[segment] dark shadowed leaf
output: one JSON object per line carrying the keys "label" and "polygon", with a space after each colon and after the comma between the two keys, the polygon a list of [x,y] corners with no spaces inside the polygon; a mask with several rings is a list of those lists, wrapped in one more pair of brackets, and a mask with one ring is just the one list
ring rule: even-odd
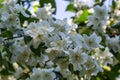
{"label": "dark shadowed leaf", "polygon": [[72,74],[74,71],[73,66],[74,65],[70,63],[68,66],[68,68],[71,72]]}
{"label": "dark shadowed leaf", "polygon": [[1,35],[3,36],[1,37],[10,37],[8,38],[13,37],[13,33],[11,31],[5,30],[7,31],[3,31]]}
{"label": "dark shadowed leaf", "polygon": [[44,52],[47,47],[46,48],[45,43],[41,42],[38,47],[38,48],[35,49],[32,44],[30,47],[30,48],[32,51],[33,52],[38,56],[40,56],[42,52],[43,54]]}
{"label": "dark shadowed leaf", "polygon": [[0,67],[2,67],[2,56],[0,51]]}
{"label": "dark shadowed leaf", "polygon": [[28,44],[32,39],[32,37],[25,35],[24,36],[24,40],[25,44]]}

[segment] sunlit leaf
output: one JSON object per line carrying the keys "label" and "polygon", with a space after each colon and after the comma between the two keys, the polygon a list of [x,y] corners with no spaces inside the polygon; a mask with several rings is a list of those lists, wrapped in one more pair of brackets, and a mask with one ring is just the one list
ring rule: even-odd
{"label": "sunlit leaf", "polygon": [[73,4],[69,4],[66,9],[66,11],[68,11],[75,12],[74,5]]}
{"label": "sunlit leaf", "polygon": [[4,2],[4,0],[0,0],[0,4],[2,2]]}
{"label": "sunlit leaf", "polygon": [[86,19],[87,21],[88,14],[89,14],[87,9],[86,9],[82,11],[84,12],[79,16],[79,18],[75,20],[76,23],[80,23],[85,21]]}

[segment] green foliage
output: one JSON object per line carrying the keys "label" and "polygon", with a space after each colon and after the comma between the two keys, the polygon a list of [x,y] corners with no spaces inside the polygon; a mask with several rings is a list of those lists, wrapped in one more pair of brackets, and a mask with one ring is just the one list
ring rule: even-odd
{"label": "green foliage", "polygon": [[57,78],[55,79],[60,78],[60,80],[64,80],[63,77],[63,76],[60,72],[54,71],[53,72],[55,73],[56,77]]}
{"label": "green foliage", "polygon": [[56,13],[56,4],[55,0],[40,0],[40,6],[43,7],[44,7],[44,4],[51,3],[52,7],[55,8],[55,10],[54,15]]}
{"label": "green foliage", "polygon": [[2,64],[6,67],[0,71],[0,74],[5,75],[10,75],[14,73],[15,71],[14,67],[13,66],[10,62],[3,59],[2,61],[4,62]]}
{"label": "green foliage", "polygon": [[120,67],[120,63],[119,63],[114,66],[110,66],[108,67],[112,70],[105,70],[104,68],[104,72],[99,72],[97,76],[94,76],[90,79],[93,80],[116,80],[116,78],[120,73],[119,71]]}
{"label": "green foliage", "polygon": [[[12,53],[10,52],[8,46],[10,45],[5,45],[2,50],[3,53],[4,51],[8,54],[4,55],[6,56],[10,59],[8,60],[11,60]],[[6,46],[7,46],[7,47],[6,48]]]}
{"label": "green foliage", "polygon": [[0,51],[0,67],[2,67],[2,55]]}
{"label": "green foliage", "polygon": [[1,34],[2,37],[8,37],[9,38],[13,36],[13,33],[11,31],[7,30],[5,32],[4,30]]}
{"label": "green foliage", "polygon": [[4,0],[0,0],[0,4],[2,2],[4,2]]}
{"label": "green foliage", "polygon": [[117,5],[117,3],[113,0],[112,3],[112,8],[114,11]]}
{"label": "green foliage", "polygon": [[32,17],[27,20],[28,22],[28,23],[32,22],[36,22],[40,20],[34,17]]}
{"label": "green foliage", "polygon": [[[30,19],[24,16],[20,13],[19,14],[19,18],[21,23],[21,27],[24,22],[25,21]],[[30,17],[31,15],[31,13],[27,10],[25,10],[25,14],[26,12]]]}
{"label": "green foliage", "polygon": [[85,21],[86,19],[87,21],[88,14],[89,14],[87,9],[86,9],[82,11],[84,12],[74,21],[79,24]]}
{"label": "green foliage", "polygon": [[69,4],[66,9],[66,11],[68,11],[75,12],[74,5],[73,4]]}
{"label": "green foliage", "polygon": [[74,71],[73,66],[74,65],[70,63],[68,66],[68,68],[71,72],[72,74]]}
{"label": "green foliage", "polygon": [[4,5],[0,3],[0,8],[4,7],[2,6]]}
{"label": "green foliage", "polygon": [[45,43],[41,42],[36,50],[33,46],[32,44],[30,47],[30,48],[32,51],[33,52],[38,56],[41,56],[41,53],[44,53],[46,48],[47,48],[45,45]]}
{"label": "green foliage", "polygon": [[78,33],[82,34],[86,34],[89,35],[93,30],[89,27],[80,27],[82,28],[78,29]]}
{"label": "green foliage", "polygon": [[28,44],[32,39],[32,37],[25,35],[24,36],[24,40],[25,44]]}
{"label": "green foliage", "polygon": [[113,52],[115,51],[111,50],[110,51],[119,62],[120,62],[120,51]]}

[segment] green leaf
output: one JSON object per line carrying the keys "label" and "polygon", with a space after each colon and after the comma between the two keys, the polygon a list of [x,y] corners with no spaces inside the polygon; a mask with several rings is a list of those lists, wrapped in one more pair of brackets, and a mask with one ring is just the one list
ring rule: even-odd
{"label": "green leaf", "polygon": [[30,48],[32,51],[33,52],[38,56],[40,56],[42,52],[43,53],[44,53],[46,48],[47,48],[45,45],[45,43],[41,42],[36,50],[33,46],[32,44],[30,47]]}
{"label": "green leaf", "polygon": [[75,12],[74,5],[73,4],[69,4],[66,9],[66,11],[68,11]]}
{"label": "green leaf", "polygon": [[2,67],[2,56],[0,51],[0,67]]}
{"label": "green leaf", "polygon": [[2,69],[0,72],[1,75],[6,75],[7,76],[12,74],[10,73],[9,73],[8,69]]}
{"label": "green leaf", "polygon": [[86,19],[87,21],[88,14],[89,14],[87,9],[86,9],[82,11],[84,12],[79,16],[79,18],[74,21],[79,24],[85,21]]}
{"label": "green leaf", "polygon": [[78,28],[78,33],[83,34],[85,34],[89,35],[92,31],[93,30],[89,27],[81,27],[83,28]]}
{"label": "green leaf", "polygon": [[37,4],[33,6],[33,10],[35,13],[40,6],[40,4],[37,5]]}
{"label": "green leaf", "polygon": [[99,2],[99,0],[95,0],[95,2]]}
{"label": "green leaf", "polygon": [[11,31],[7,30],[5,31],[3,31],[1,35],[3,37],[10,37],[8,38],[13,37],[13,33]]}
{"label": "green leaf", "polygon": [[[22,13],[19,13],[19,17],[21,25],[21,27],[25,20],[26,21],[30,19],[30,16],[29,18],[24,16]],[[30,11],[26,10],[25,9],[25,13],[31,16],[31,15]]]}
{"label": "green leaf", "polygon": [[54,15],[56,13],[56,4],[55,0],[40,0],[40,6],[43,7],[45,5],[43,4],[51,3],[52,7],[55,8],[55,10]]}
{"label": "green leaf", "polygon": [[0,3],[0,8],[4,7],[2,6],[4,5]]}
{"label": "green leaf", "polygon": [[32,37],[30,36],[24,35],[24,40],[25,44],[28,44],[32,39]]}
{"label": "green leaf", "polygon": [[[8,47],[8,45],[7,45],[3,47],[2,52],[5,52],[3,51],[7,52],[6,56],[10,59],[8,60],[11,60],[12,54],[9,50]],[[7,47],[6,48],[6,46],[7,46]]]}
{"label": "green leaf", "polygon": [[120,29],[120,22],[117,22],[117,23],[111,26],[113,28]]}
{"label": "green leaf", "polygon": [[2,62],[3,60],[3,64],[5,68],[0,71],[1,74],[4,75],[10,75],[14,73],[15,71],[14,67],[13,66],[10,62],[3,59]]}
{"label": "green leaf", "polygon": [[114,11],[117,6],[117,3],[113,0],[112,3],[112,8]]}
{"label": "green leaf", "polygon": [[0,0],[0,4],[2,2],[4,2],[4,0]]}
{"label": "green leaf", "polygon": [[56,76],[56,80],[57,78],[62,79],[63,77],[63,76],[60,72],[54,71],[53,72],[54,72]]}
{"label": "green leaf", "polygon": [[119,62],[120,62],[120,51],[115,52],[111,49],[110,51]]}
{"label": "green leaf", "polygon": [[40,20],[34,17],[32,17],[27,20],[29,23],[32,22],[38,22]]}
{"label": "green leaf", "polygon": [[68,66],[68,68],[71,72],[72,74],[74,71],[73,66],[74,65],[70,63]]}

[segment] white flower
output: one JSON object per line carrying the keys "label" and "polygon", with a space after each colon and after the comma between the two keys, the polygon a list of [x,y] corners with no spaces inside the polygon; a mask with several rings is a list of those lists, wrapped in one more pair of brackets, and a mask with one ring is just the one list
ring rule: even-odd
{"label": "white flower", "polygon": [[98,48],[95,49],[95,53],[96,51],[95,55],[98,57],[99,57],[103,58],[107,56],[112,57],[113,56],[111,52],[110,52],[108,47],[106,47],[104,51],[103,51]]}
{"label": "white flower", "polygon": [[98,29],[98,27],[101,27],[101,29],[104,24],[105,26],[106,20],[102,19],[104,20],[101,20],[95,16],[93,14],[92,16],[88,16],[88,22],[87,26],[89,26],[93,25],[93,29]]}
{"label": "white flower", "polygon": [[12,62],[16,62],[23,63],[27,62],[29,58],[29,56],[31,53],[30,49],[23,43],[22,44],[23,40],[24,39],[20,39],[18,40],[20,41],[16,40],[15,41],[9,48],[10,52],[12,53],[12,57],[11,58]]}
{"label": "white flower", "polygon": [[87,59],[88,60],[84,63],[83,67],[84,66],[86,70],[88,70],[92,69],[95,65],[95,63],[93,59],[91,59],[93,58],[89,56]]}
{"label": "white flower", "polygon": [[98,6],[98,5],[94,7],[95,14],[94,12],[95,17],[99,18],[101,20],[106,20],[108,16],[108,12],[105,5],[101,6]]}
{"label": "white flower", "polygon": [[113,62],[112,56],[113,58],[113,56],[111,52],[110,52],[108,47],[106,47],[104,51],[103,51],[98,48],[95,49],[95,53],[96,51],[95,55],[98,59],[99,58],[100,63],[104,66],[106,66],[108,64],[112,64]]}
{"label": "white flower", "polygon": [[52,37],[51,36],[50,42],[51,40],[50,45],[52,47],[56,47],[60,49],[61,50],[66,50],[71,43],[71,41],[68,35],[65,34],[61,32],[62,33],[57,34]]}
{"label": "white flower", "polygon": [[21,76],[23,72],[23,70],[20,66],[16,71],[14,75],[15,77],[15,78],[19,79]]}
{"label": "white flower", "polygon": [[65,25],[66,32],[71,33],[74,31],[75,33],[77,28],[78,28],[77,24],[73,23],[73,20],[68,20],[66,26]]}
{"label": "white flower", "polygon": [[36,13],[36,17],[39,19],[49,19],[50,18],[52,13],[54,10],[53,8],[52,10],[52,7],[50,3],[49,4],[45,4],[43,8],[39,8],[37,12]]}
{"label": "white flower", "polygon": [[98,62],[94,60],[94,67],[93,67],[90,69],[86,71],[86,78],[89,80],[92,78],[90,77],[94,75],[95,76],[99,73],[97,72],[102,72],[103,71],[101,67],[99,66]]}
{"label": "white flower", "polygon": [[55,76],[55,75],[52,71],[52,69],[45,69],[33,68],[33,72],[29,79],[27,79],[27,80],[31,79],[29,80],[54,80]]}
{"label": "white flower", "polygon": [[5,21],[9,18],[10,14],[6,11],[2,13],[1,18],[2,21]]}
{"label": "white flower", "polygon": [[61,70],[61,75],[62,73],[63,77],[67,78],[67,80],[76,80],[76,79],[75,75],[71,73],[68,69],[63,69],[65,70]]}
{"label": "white flower", "polygon": [[50,22],[45,21],[41,21],[39,24],[40,28],[43,32],[52,32],[54,29],[54,27],[51,27],[49,23]]}
{"label": "white flower", "polygon": [[62,58],[58,59],[60,58],[56,58],[54,61],[61,69],[62,70],[69,68],[68,67],[69,62],[68,59],[64,58],[65,59]]}
{"label": "white flower", "polygon": [[30,17],[29,16],[26,12],[25,14],[24,7],[22,5],[16,4],[14,8],[14,11],[21,12],[22,15],[26,17]]}
{"label": "white flower", "polygon": [[86,49],[87,47],[87,49],[94,48],[98,48],[96,47],[103,48],[103,47],[104,46],[100,45],[101,39],[101,37],[97,36],[96,33],[91,34],[88,38],[88,36],[84,35],[85,41],[87,45]]}
{"label": "white flower", "polygon": [[60,20],[61,19],[52,20],[54,19],[49,19],[50,24],[54,27],[55,27],[54,33],[55,32],[56,33],[61,32],[65,32],[66,30],[65,29],[66,23],[67,25],[67,20],[66,19]]}
{"label": "white flower", "polygon": [[43,79],[46,80],[54,80],[55,76],[56,77],[54,72],[52,72],[52,69],[43,69],[42,71],[41,69],[42,77]]}
{"label": "white flower", "polygon": [[51,60],[52,60],[59,56],[61,51],[60,52],[59,48],[54,47],[52,48],[47,48],[46,51],[47,54],[50,59]]}
{"label": "white flower", "polygon": [[105,30],[106,28],[104,25],[106,24],[108,17],[108,11],[106,10],[106,6],[104,5],[102,6],[95,6],[94,9],[94,14],[89,16],[88,17],[88,22],[87,26],[89,26],[93,25],[93,27],[92,28],[100,32],[101,33],[105,32],[104,28]]}
{"label": "white flower", "polygon": [[85,34],[82,36],[79,34],[76,35],[76,43],[77,47],[82,48],[88,50],[92,49],[93,48],[97,48],[98,47],[102,48],[104,47],[100,45],[101,39],[101,37],[97,36],[96,33],[91,34],[90,36],[88,36]]}
{"label": "white flower", "polygon": [[75,39],[76,47],[83,48],[85,48],[87,46],[85,40],[85,39],[82,35],[78,34],[76,34]]}
{"label": "white flower", "polygon": [[32,44],[34,48],[37,48],[41,42],[47,42],[47,40],[49,33],[51,33],[54,29],[54,28],[50,26],[50,24],[46,21],[40,21],[42,22],[33,23],[33,22],[29,24],[27,29],[25,30],[25,34],[30,35],[32,38],[33,36]]}
{"label": "white flower", "polygon": [[106,38],[106,43],[110,49],[111,49],[115,52],[119,51],[120,49],[120,37],[118,36],[116,36],[111,38],[109,37]]}
{"label": "white flower", "polygon": [[76,48],[72,50],[70,50],[69,54],[70,60],[69,58],[71,64],[72,63],[74,66],[75,67],[77,68],[78,66],[81,70],[81,66],[80,65],[85,63],[87,61],[88,55],[85,53],[83,53],[79,50],[81,49]]}
{"label": "white flower", "polygon": [[31,72],[33,72],[31,76],[30,75],[30,80],[45,80],[42,78],[42,74],[43,74],[40,69],[34,68],[33,67],[33,71]]}
{"label": "white flower", "polygon": [[75,7],[79,8],[83,5],[87,5],[88,7],[92,7],[95,3],[95,1],[93,0],[73,0],[74,4]]}

